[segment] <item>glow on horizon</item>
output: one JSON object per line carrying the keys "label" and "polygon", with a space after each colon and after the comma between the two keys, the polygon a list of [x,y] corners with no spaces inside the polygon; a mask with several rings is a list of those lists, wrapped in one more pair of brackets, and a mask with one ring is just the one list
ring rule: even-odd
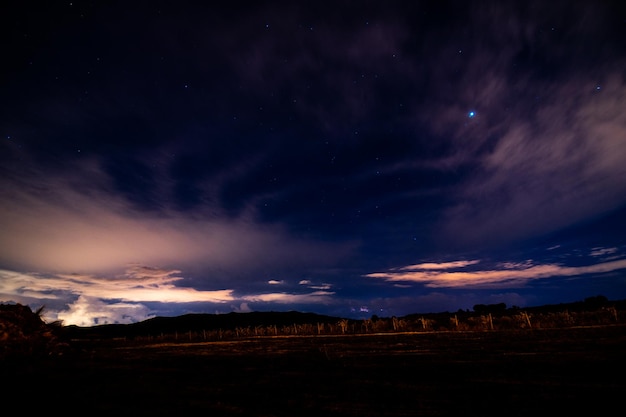
{"label": "glow on horizon", "polygon": [[143,303],[170,303],[174,304],[205,303],[216,305],[243,305],[249,302],[263,302],[283,304],[294,303],[329,303],[334,292],[320,290],[302,294],[284,292],[236,295],[234,289],[205,290],[176,286],[175,282],[183,280],[178,270],[166,270],[135,265],[129,268],[123,275],[113,278],[106,278],[82,274],[47,276],[4,270],[0,270],[0,301],[4,302],[13,301],[28,304],[27,300],[54,301],[67,300],[65,309],[45,311],[47,320],[62,320],[65,325],[73,325],[88,326],[105,323],[126,323],[143,320],[154,314]]}

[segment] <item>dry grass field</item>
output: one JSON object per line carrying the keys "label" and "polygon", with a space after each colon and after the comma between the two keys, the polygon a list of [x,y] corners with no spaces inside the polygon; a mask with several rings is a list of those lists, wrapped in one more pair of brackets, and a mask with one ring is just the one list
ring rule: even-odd
{"label": "dry grass field", "polygon": [[622,407],[626,390],[626,327],[622,325],[515,331],[390,333],[386,334],[262,337],[201,343],[137,344],[112,341],[87,343],[60,357],[2,363],[5,403],[13,401],[16,410],[39,416],[58,411],[63,415],[86,415],[96,412],[100,415],[191,416],[359,416],[524,416],[552,414],[557,415],[604,415]]}

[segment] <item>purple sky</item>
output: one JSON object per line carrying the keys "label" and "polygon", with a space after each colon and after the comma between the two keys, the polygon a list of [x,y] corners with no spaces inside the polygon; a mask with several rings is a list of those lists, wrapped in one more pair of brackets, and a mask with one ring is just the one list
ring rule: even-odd
{"label": "purple sky", "polygon": [[134,322],[155,316],[240,311],[297,310],[355,318],[470,309],[479,302],[526,306],[576,301],[602,294],[611,299],[626,299],[626,7],[619,2],[361,2],[237,2],[201,5],[196,2],[25,2],[0,6],[3,58],[0,79],[0,301],[45,308],[46,318],[81,325]]}

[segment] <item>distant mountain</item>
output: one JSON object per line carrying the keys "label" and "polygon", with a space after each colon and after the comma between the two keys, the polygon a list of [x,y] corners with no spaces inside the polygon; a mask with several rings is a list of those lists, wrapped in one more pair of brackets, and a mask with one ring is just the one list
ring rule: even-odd
{"label": "distant mountain", "polygon": [[104,337],[108,338],[121,337],[130,337],[147,335],[170,334],[176,332],[192,332],[222,330],[234,330],[238,328],[245,328],[261,326],[266,327],[275,326],[279,327],[297,325],[335,324],[344,318],[317,314],[291,311],[289,312],[255,312],[241,313],[233,312],[226,314],[189,314],[173,317],[157,317],[130,324],[108,324],[89,327],[67,326],[66,330],[70,337],[77,338]]}

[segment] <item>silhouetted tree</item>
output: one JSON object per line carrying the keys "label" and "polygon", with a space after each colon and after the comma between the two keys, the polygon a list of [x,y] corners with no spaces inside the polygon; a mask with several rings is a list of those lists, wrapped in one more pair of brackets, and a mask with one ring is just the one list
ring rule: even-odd
{"label": "silhouetted tree", "polygon": [[497,304],[477,304],[473,306],[473,309],[475,313],[481,314],[498,313],[502,313],[506,311],[506,304],[504,303],[499,303]]}
{"label": "silhouetted tree", "polygon": [[606,305],[609,301],[607,297],[603,295],[598,295],[596,296],[588,297],[584,299],[585,308],[600,308]]}

